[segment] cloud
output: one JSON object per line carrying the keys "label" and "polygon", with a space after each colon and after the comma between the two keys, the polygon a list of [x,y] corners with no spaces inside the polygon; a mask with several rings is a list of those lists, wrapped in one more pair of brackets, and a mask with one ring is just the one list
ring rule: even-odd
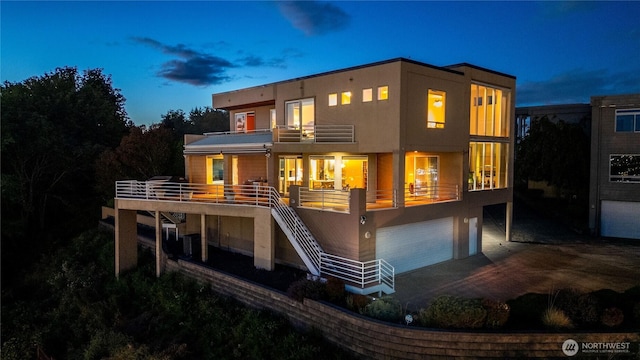
{"label": "cloud", "polygon": [[231,79],[226,73],[227,70],[236,66],[228,60],[192,49],[183,44],[173,45],[166,45],[154,39],[146,37],[134,37],[132,41],[155,48],[166,54],[178,57],[179,59],[170,60],[162,64],[161,69],[157,74],[161,77],[171,80],[198,86],[221,84]]}
{"label": "cloud", "polygon": [[576,69],[554,76],[547,80],[523,83],[517,87],[517,100],[518,106],[580,103],[588,103],[591,96],[640,93],[640,69],[633,69],[625,72],[611,73],[605,69],[586,71],[582,69]]}
{"label": "cloud", "polygon": [[307,35],[320,35],[346,28],[350,21],[350,16],[340,8],[332,4],[315,1],[286,1],[284,2],[278,2],[279,9],[284,16],[292,23],[294,27],[302,31]]}

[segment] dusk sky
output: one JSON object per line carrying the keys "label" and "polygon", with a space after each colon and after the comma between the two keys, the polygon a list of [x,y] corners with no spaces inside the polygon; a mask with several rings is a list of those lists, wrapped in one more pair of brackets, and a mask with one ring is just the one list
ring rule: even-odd
{"label": "dusk sky", "polygon": [[125,96],[128,115],[137,124],[158,123],[167,111],[181,109],[187,112],[196,107],[211,106],[211,94],[400,57],[440,66],[464,62],[517,76],[517,106],[589,102],[590,96],[633,93],[640,93],[640,2],[440,2],[422,1],[392,2],[377,1],[223,2],[217,1],[175,2],[81,1],[63,2],[1,1],[0,5],[1,19],[1,81],[17,82],[53,71],[58,67],[73,66],[81,70],[99,68],[112,77],[113,84]]}

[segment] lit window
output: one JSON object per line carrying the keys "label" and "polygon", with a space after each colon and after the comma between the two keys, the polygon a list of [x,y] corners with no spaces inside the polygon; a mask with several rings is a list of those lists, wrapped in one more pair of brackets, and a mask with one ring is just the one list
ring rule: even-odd
{"label": "lit window", "polygon": [[622,155],[610,155],[610,182],[635,182],[640,183],[640,155],[635,155],[626,154]]}
{"label": "lit window", "polygon": [[469,157],[470,162],[468,180],[468,187],[470,191],[477,190],[487,190],[503,188],[507,188],[507,167],[508,143],[488,142],[470,142]]}
{"label": "lit window", "polygon": [[309,187],[316,190],[327,189],[334,189],[335,183],[334,177],[335,173],[335,157],[331,156],[311,156],[309,161],[310,161]]}
{"label": "lit window", "polygon": [[509,113],[510,91],[476,84],[471,84],[470,115],[470,134],[482,136],[505,137],[509,137]]}
{"label": "lit window", "polygon": [[277,122],[276,114],[276,110],[274,109],[270,109],[270,117],[271,127],[272,129],[276,128]]}
{"label": "lit window", "polygon": [[345,92],[342,92],[341,97],[341,104],[344,105],[349,104],[351,103],[351,99],[352,93],[349,91]]}
{"label": "lit window", "polygon": [[380,100],[387,100],[388,98],[388,86],[382,86],[378,87],[378,95],[377,99]]}
{"label": "lit window", "polygon": [[207,184],[222,184],[224,179],[224,161],[222,155],[215,156],[208,156],[206,159],[206,169],[207,171],[206,176],[206,180]]}
{"label": "lit window", "polygon": [[371,88],[366,88],[368,89],[363,89],[362,94],[362,101],[365,102],[371,102],[373,97]]}
{"label": "lit window", "polygon": [[615,132],[640,132],[640,109],[628,109],[626,110],[616,110],[616,123]]}
{"label": "lit window", "polygon": [[445,107],[446,93],[443,91],[428,90],[427,109],[427,128],[436,128],[440,129],[445,127]]}
{"label": "lit window", "polygon": [[333,94],[329,94],[328,99],[328,105],[331,106],[336,106],[337,104],[337,94],[335,93],[331,93]]}
{"label": "lit window", "polygon": [[314,98],[307,98],[309,99],[304,99],[286,102],[285,107],[286,115],[285,113],[286,126],[298,129],[301,127],[313,126],[315,115]]}

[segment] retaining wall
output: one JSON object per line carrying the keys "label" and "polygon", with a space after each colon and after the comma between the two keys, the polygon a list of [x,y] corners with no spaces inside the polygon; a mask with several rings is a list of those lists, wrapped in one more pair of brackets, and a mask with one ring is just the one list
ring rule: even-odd
{"label": "retaining wall", "polygon": [[562,346],[566,339],[572,339],[579,343],[600,343],[631,342],[631,347],[637,347],[640,340],[640,333],[477,333],[457,331],[444,331],[390,324],[371,319],[322,302],[305,299],[303,303],[294,300],[281,292],[189,262],[168,260],[165,268],[170,271],[176,271],[209,284],[216,293],[233,298],[250,307],[272,311],[285,317],[296,326],[308,329],[314,328],[320,331],[327,340],[364,358],[377,359],[414,359],[437,358],[543,358],[566,357],[562,351]]}

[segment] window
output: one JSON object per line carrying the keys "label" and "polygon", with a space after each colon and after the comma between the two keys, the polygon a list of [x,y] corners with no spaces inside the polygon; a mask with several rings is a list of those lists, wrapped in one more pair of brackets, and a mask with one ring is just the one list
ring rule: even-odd
{"label": "window", "polygon": [[313,98],[304,99],[286,102],[285,106],[286,112],[286,125],[295,129],[304,128],[312,128],[314,124],[315,110]]}
{"label": "window", "polygon": [[270,109],[270,119],[271,127],[272,129],[276,128],[277,123],[276,110],[274,109]]}
{"label": "window", "polygon": [[337,106],[337,93],[331,93],[333,94],[329,94],[328,99],[328,105],[331,106]]}
{"label": "window", "polygon": [[444,128],[445,122],[445,106],[446,94],[444,91],[428,90],[427,109],[427,128],[437,128],[439,129]]}
{"label": "window", "polygon": [[477,84],[471,84],[470,130],[470,134],[482,136],[505,137],[509,137],[509,127],[510,91]]}
{"label": "window", "polygon": [[362,101],[365,102],[371,102],[373,97],[372,90],[371,88],[367,88],[362,90]]}
{"label": "window", "polygon": [[366,156],[345,156],[340,159],[336,159],[341,161],[340,167],[342,183],[341,185],[343,190],[347,190],[357,188],[367,189],[368,160]]}
{"label": "window", "polygon": [[345,91],[347,92],[342,92],[341,97],[341,104],[343,105],[350,104],[351,102],[351,98],[352,94],[351,91]]}
{"label": "window", "polygon": [[629,154],[622,154],[620,155],[610,155],[610,176],[609,180],[612,182],[636,182],[640,183],[640,155],[636,154],[633,155]]}
{"label": "window", "polygon": [[616,119],[615,132],[640,132],[640,109],[628,109],[626,110],[616,110]]}
{"label": "window", "polygon": [[388,98],[388,86],[381,86],[379,87],[378,88],[377,99],[380,100],[387,100]]}
{"label": "window", "polygon": [[502,188],[507,188],[507,168],[508,144],[504,143],[488,142],[471,142],[469,151],[470,163],[468,182],[469,190],[484,190]]}
{"label": "window", "polygon": [[335,158],[332,156],[310,156],[310,169],[309,188],[317,190],[328,189],[334,189],[335,184]]}
{"label": "window", "polygon": [[224,162],[222,154],[217,156],[208,156],[206,159],[206,180],[207,184],[222,184],[224,179]]}

